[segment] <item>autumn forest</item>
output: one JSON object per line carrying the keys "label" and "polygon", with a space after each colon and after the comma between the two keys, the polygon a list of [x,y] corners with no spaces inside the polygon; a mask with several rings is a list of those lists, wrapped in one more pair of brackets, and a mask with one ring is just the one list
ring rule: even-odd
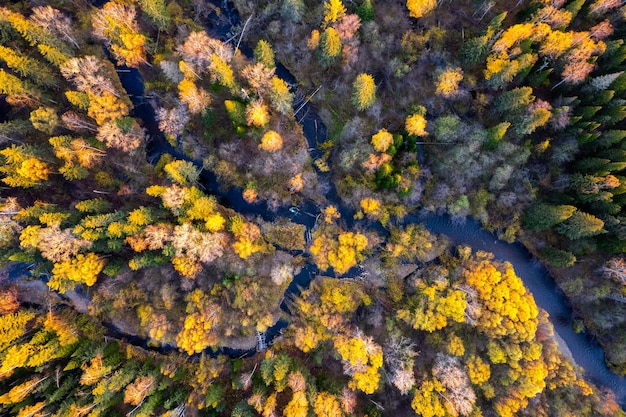
{"label": "autumn forest", "polygon": [[[621,0],[113,0],[7,0],[0,2],[0,415],[24,417],[187,416],[339,417],[343,416],[510,417],[625,416],[626,396],[626,7]],[[488,240],[519,252],[544,273],[569,316],[553,317],[541,307],[510,260],[430,230],[424,220],[444,219],[451,233],[472,222],[490,233]],[[603,353],[602,366],[620,386],[609,386],[591,376],[555,329],[557,321]]]}

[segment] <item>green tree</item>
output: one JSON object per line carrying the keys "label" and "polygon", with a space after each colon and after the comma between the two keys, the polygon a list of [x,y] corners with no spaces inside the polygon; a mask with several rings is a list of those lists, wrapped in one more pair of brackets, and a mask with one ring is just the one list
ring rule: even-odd
{"label": "green tree", "polygon": [[576,211],[576,207],[569,205],[557,205],[543,204],[534,204],[526,209],[523,220],[525,228],[533,230],[544,230],[552,227],[570,218]]}
{"label": "green tree", "polygon": [[573,240],[598,235],[606,232],[604,229],[604,222],[593,215],[579,211],[573,213],[571,217],[557,226],[555,230]]}
{"label": "green tree", "polygon": [[296,22],[300,21],[303,17],[306,11],[306,7],[303,0],[282,0],[280,11],[281,16],[285,19],[292,22]]}
{"label": "green tree", "polygon": [[261,39],[257,44],[254,50],[254,58],[255,62],[262,63],[266,68],[271,69],[275,68],[274,52],[270,43],[266,41]]}

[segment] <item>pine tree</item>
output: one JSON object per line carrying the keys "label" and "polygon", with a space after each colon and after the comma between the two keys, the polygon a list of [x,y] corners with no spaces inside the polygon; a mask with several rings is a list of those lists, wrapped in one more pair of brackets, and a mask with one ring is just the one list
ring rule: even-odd
{"label": "pine tree", "polygon": [[533,230],[544,230],[552,227],[570,218],[577,210],[575,206],[560,205],[536,204],[527,208],[524,215],[524,224],[526,228]]}
{"label": "pine tree", "polygon": [[559,224],[555,229],[558,232],[573,240],[598,235],[606,232],[604,229],[604,222],[593,215],[579,211],[575,211],[569,219]]}

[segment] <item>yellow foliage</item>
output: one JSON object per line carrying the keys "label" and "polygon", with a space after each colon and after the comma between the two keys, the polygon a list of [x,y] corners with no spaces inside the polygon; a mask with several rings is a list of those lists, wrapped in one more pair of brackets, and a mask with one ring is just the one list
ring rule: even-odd
{"label": "yellow foliage", "polygon": [[486,259],[474,265],[465,273],[467,283],[477,289],[482,306],[477,321],[477,328],[493,338],[499,338],[507,335],[517,341],[529,341],[534,339],[538,321],[538,310],[532,295],[527,293],[520,278],[516,276],[511,264],[507,262],[503,264],[495,265]]}
{"label": "yellow foliage", "polygon": [[105,263],[94,253],[79,254],[73,259],[54,264],[52,275],[48,285],[53,289],[57,290],[62,293],[64,292],[63,281],[72,281],[75,283],[83,283],[89,286],[94,285],[97,279],[98,274],[102,271]]}
{"label": "yellow foliage", "polygon": [[33,157],[25,159],[17,169],[16,173],[22,177],[33,182],[39,182],[37,181],[47,180],[50,172],[50,170],[47,163],[39,160]]}
{"label": "yellow foliage", "polygon": [[298,192],[302,190],[304,186],[304,181],[302,173],[300,173],[293,177],[289,180],[289,189],[290,193],[294,193]]}
{"label": "yellow foliage", "polygon": [[294,392],[291,400],[285,407],[282,414],[286,417],[299,417],[306,416],[309,408],[309,404],[306,397],[306,393],[301,391],[297,391],[299,392]]}
{"label": "yellow foliage", "polygon": [[378,388],[380,377],[379,369],[372,366],[367,366],[364,372],[357,372],[353,375],[352,380],[348,383],[348,387],[354,390],[358,389],[367,394],[373,394]]}
{"label": "yellow foliage", "polygon": [[269,152],[275,152],[281,149],[283,145],[283,140],[279,133],[272,130],[267,131],[262,138],[261,142],[258,147],[262,150]]}
{"label": "yellow foliage", "polygon": [[205,226],[208,231],[213,233],[218,232],[223,230],[225,225],[226,221],[224,217],[218,213],[207,215],[206,219]]}
{"label": "yellow foliage", "polygon": [[420,136],[426,136],[429,134],[425,131],[426,125],[426,119],[422,115],[418,114],[414,114],[414,115],[407,117],[406,121],[405,126],[406,131],[411,135]]}
{"label": "yellow foliage", "polygon": [[407,0],[406,5],[409,11],[409,16],[416,18],[420,18],[427,14],[431,12],[436,8],[437,4],[437,0]]}
{"label": "yellow foliage", "polygon": [[137,378],[130,384],[126,386],[124,393],[124,403],[132,405],[137,406],[142,403],[146,396],[147,396],[156,390],[155,382],[155,378],[152,376],[142,376]]}
{"label": "yellow foliage", "polygon": [[467,361],[467,366],[468,374],[470,379],[473,384],[480,385],[488,381],[491,375],[490,365],[482,360],[481,358],[473,354]]}
{"label": "yellow foliage", "polygon": [[372,136],[371,142],[377,152],[386,152],[389,146],[394,142],[393,135],[383,128],[377,133]]}
{"label": "yellow foliage", "polygon": [[324,4],[325,13],[324,18],[324,24],[334,23],[342,18],[346,15],[346,9],[343,4],[341,0],[326,0]]}
{"label": "yellow foliage", "polygon": [[322,213],[324,217],[324,222],[328,224],[332,224],[335,220],[340,218],[340,214],[335,206],[331,205],[323,209]]}
{"label": "yellow foliage", "polygon": [[194,279],[202,270],[202,266],[197,262],[190,258],[186,256],[175,256],[171,261],[174,268],[179,273],[183,276],[187,278]]}
{"label": "yellow foliage", "polygon": [[95,94],[89,91],[87,93],[89,100],[88,116],[94,119],[99,126],[105,124],[106,122],[113,121],[128,115],[130,110],[128,106],[125,102],[108,91],[104,91],[99,94]]}
{"label": "yellow foliage", "polygon": [[310,50],[314,50],[318,48],[320,40],[320,34],[319,30],[315,29],[311,32],[311,35],[308,41],[307,45]]}
{"label": "yellow foliage", "polygon": [[447,391],[437,379],[423,381],[420,388],[415,391],[415,395],[411,405],[414,411],[419,415],[423,417],[443,417],[447,415],[446,409],[441,394]]}
{"label": "yellow foliage", "polygon": [[363,74],[358,75],[354,83],[354,91],[353,100],[358,110],[363,110],[369,108],[374,104],[376,97],[376,85],[373,77],[369,74]]}
{"label": "yellow foliage", "polygon": [[341,406],[339,402],[335,396],[327,392],[323,391],[318,393],[313,405],[315,414],[318,417],[341,417],[344,415],[342,411]]}
{"label": "yellow foliage", "polygon": [[449,339],[448,343],[446,347],[448,352],[452,355],[459,356],[463,356],[465,352],[465,348],[463,343],[463,339],[460,337],[455,335],[451,335]]}
{"label": "yellow foliage", "polygon": [[361,208],[365,214],[369,217],[376,218],[381,215],[381,205],[379,200],[372,198],[363,198],[360,203]]}
{"label": "yellow foliage", "polygon": [[192,292],[188,297],[187,313],[191,313],[184,319],[183,329],[177,334],[176,341],[179,347],[190,355],[202,351],[208,347],[214,345],[218,339],[213,326],[220,321],[221,310],[219,306],[211,303],[207,296],[201,290],[197,289]]}
{"label": "yellow foliage", "polygon": [[187,105],[190,113],[193,114],[201,114],[211,102],[211,97],[208,92],[201,88],[196,86],[196,84],[190,79],[186,78],[180,82],[178,86],[180,100]]}
{"label": "yellow foliage", "polygon": [[332,266],[337,274],[341,275],[345,273],[363,259],[362,251],[367,247],[367,239],[363,234],[348,232],[343,232],[338,237],[338,242],[330,237],[323,234],[315,238],[309,250],[313,256],[316,263],[320,269],[325,270]]}
{"label": "yellow foliage", "polygon": [[438,76],[437,81],[436,94],[439,94],[446,98],[450,98],[456,96],[459,91],[459,84],[463,78],[463,73],[461,68],[448,68]]}
{"label": "yellow foliage", "polygon": [[260,102],[253,102],[248,105],[246,109],[246,121],[248,126],[255,127],[262,127],[268,124],[270,119],[270,115],[268,109],[266,105]]}

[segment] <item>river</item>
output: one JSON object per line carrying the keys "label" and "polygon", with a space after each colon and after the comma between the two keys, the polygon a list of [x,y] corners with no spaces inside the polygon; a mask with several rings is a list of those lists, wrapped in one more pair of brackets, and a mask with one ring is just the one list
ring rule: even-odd
{"label": "river", "polygon": [[[606,365],[603,352],[598,343],[585,333],[579,334],[572,329],[572,311],[566,298],[546,269],[518,242],[511,244],[497,239],[495,235],[483,229],[476,221],[469,219],[463,223],[452,222],[448,216],[442,215],[419,216],[412,213],[403,220],[402,224],[421,223],[432,233],[445,235],[453,245],[464,244],[474,249],[493,253],[497,260],[510,262],[528,290],[532,293],[538,306],[548,312],[556,333],[565,343],[575,362],[584,369],[585,377],[600,386],[609,388],[615,392],[621,406],[626,409],[626,377],[621,377],[611,372]],[[309,231],[314,226],[314,218],[304,212],[318,213],[319,209],[312,203],[307,203],[295,213],[284,207],[273,213],[261,204],[249,204],[244,201],[240,189],[232,188],[226,192],[220,191],[218,182],[212,173],[203,170],[201,179],[204,186],[219,198],[221,203],[245,215],[259,215],[270,221],[279,216],[290,217],[292,221],[305,225]],[[154,109],[144,97],[143,79],[136,69],[122,68],[129,71],[119,73],[123,86],[131,96],[135,108],[134,115],[142,119],[152,141],[148,149],[149,160],[154,161],[161,153],[168,152],[178,158],[190,159],[169,144],[158,130]],[[301,111],[308,116],[300,119],[310,150],[327,139],[327,129],[312,105],[308,104]],[[232,24],[238,22],[236,10],[224,3],[219,5],[230,21],[228,25],[224,25],[224,19],[210,19],[206,28],[212,36],[224,39]],[[307,287],[318,271],[312,264],[302,269],[287,289],[285,297],[296,292],[298,287]],[[352,210],[342,205],[331,180],[331,190],[327,195],[328,200],[339,207],[343,219],[352,219]],[[296,79],[278,62],[276,74],[292,85]],[[288,323],[281,320],[267,332],[268,340],[277,335]],[[225,350],[219,352],[237,356],[252,352]],[[424,156],[420,149],[420,163]],[[243,53],[251,52],[244,48]],[[372,228],[377,225],[369,224]],[[193,161],[200,165],[200,161]]]}

